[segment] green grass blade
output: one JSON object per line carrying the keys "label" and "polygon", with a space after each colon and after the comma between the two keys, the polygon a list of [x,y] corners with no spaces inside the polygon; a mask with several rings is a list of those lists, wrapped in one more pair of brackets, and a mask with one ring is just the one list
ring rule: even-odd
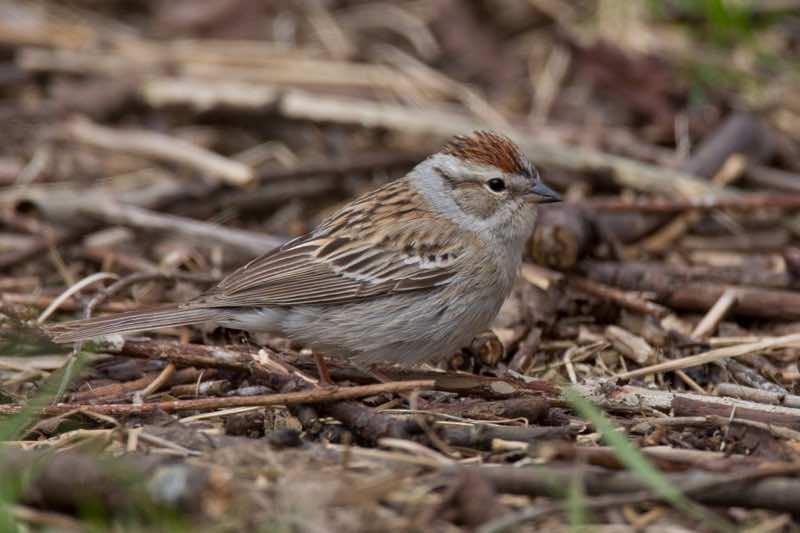
{"label": "green grass blade", "polygon": [[621,433],[614,426],[611,422],[599,409],[573,389],[567,389],[566,398],[580,415],[592,423],[596,430],[602,434],[604,440],[614,451],[620,462],[630,471],[637,475],[647,487],[677,509],[691,516],[717,531],[726,533],[736,531],[736,527],[716,515],[708,512],[690,500],[647,460],[645,456]]}
{"label": "green grass blade", "polygon": [[585,491],[583,475],[581,469],[578,469],[570,482],[567,492],[566,502],[567,516],[570,532],[584,531],[584,528],[588,522],[587,511],[585,504]]}

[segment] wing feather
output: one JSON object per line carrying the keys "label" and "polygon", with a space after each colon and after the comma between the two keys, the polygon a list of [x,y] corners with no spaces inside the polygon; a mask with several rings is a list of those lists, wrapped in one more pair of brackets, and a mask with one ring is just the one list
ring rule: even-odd
{"label": "wing feather", "polygon": [[431,219],[430,209],[422,209],[426,201],[402,178],[349,204],[324,222],[315,232],[295,239],[245,265],[228,276],[216,288],[185,305],[207,307],[225,307],[345,303],[392,293],[430,289],[448,284],[456,275],[459,261],[464,261],[463,232],[447,221]]}
{"label": "wing feather", "polygon": [[401,292],[429,289],[448,284],[457,273],[456,264],[462,256],[462,250],[452,246],[440,249],[438,254],[432,252],[436,247],[431,243],[419,243],[411,236],[409,244],[397,249],[395,239],[389,244],[385,239],[366,243],[341,235],[316,237],[312,235],[294,241],[247,264],[231,274],[213,290],[188,304],[188,306],[221,307],[347,303],[361,299]]}

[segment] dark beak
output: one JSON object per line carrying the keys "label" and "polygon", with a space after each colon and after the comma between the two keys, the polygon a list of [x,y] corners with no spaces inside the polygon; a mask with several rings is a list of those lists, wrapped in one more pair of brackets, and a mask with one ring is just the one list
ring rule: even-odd
{"label": "dark beak", "polygon": [[542,182],[539,180],[531,190],[528,195],[529,200],[533,203],[548,203],[559,202],[562,200],[560,195]]}

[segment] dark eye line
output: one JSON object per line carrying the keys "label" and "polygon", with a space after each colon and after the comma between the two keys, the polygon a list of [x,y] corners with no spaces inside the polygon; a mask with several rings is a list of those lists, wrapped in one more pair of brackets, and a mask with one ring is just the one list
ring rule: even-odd
{"label": "dark eye line", "polygon": [[434,166],[433,169],[444,181],[451,189],[457,187],[461,188],[466,187],[476,188],[482,186],[481,182],[466,181],[455,177],[446,173],[441,167]]}
{"label": "dark eye line", "polygon": [[446,173],[441,167],[435,166],[433,168],[435,172],[436,172],[447,182],[451,185],[455,182],[455,177],[452,176]]}

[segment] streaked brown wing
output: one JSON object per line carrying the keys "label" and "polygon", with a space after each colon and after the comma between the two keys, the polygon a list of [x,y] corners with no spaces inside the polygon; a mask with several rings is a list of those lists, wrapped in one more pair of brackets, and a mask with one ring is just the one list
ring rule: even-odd
{"label": "streaked brown wing", "polygon": [[418,249],[413,246],[404,246],[401,251],[383,246],[373,241],[365,242],[342,236],[317,236],[312,235],[292,241],[278,249],[252,261],[231,274],[210,292],[188,303],[187,306],[219,307],[348,303],[359,299],[400,292],[433,288],[448,283],[456,273],[454,266],[460,255],[461,250],[451,249],[431,254],[429,245]]}

